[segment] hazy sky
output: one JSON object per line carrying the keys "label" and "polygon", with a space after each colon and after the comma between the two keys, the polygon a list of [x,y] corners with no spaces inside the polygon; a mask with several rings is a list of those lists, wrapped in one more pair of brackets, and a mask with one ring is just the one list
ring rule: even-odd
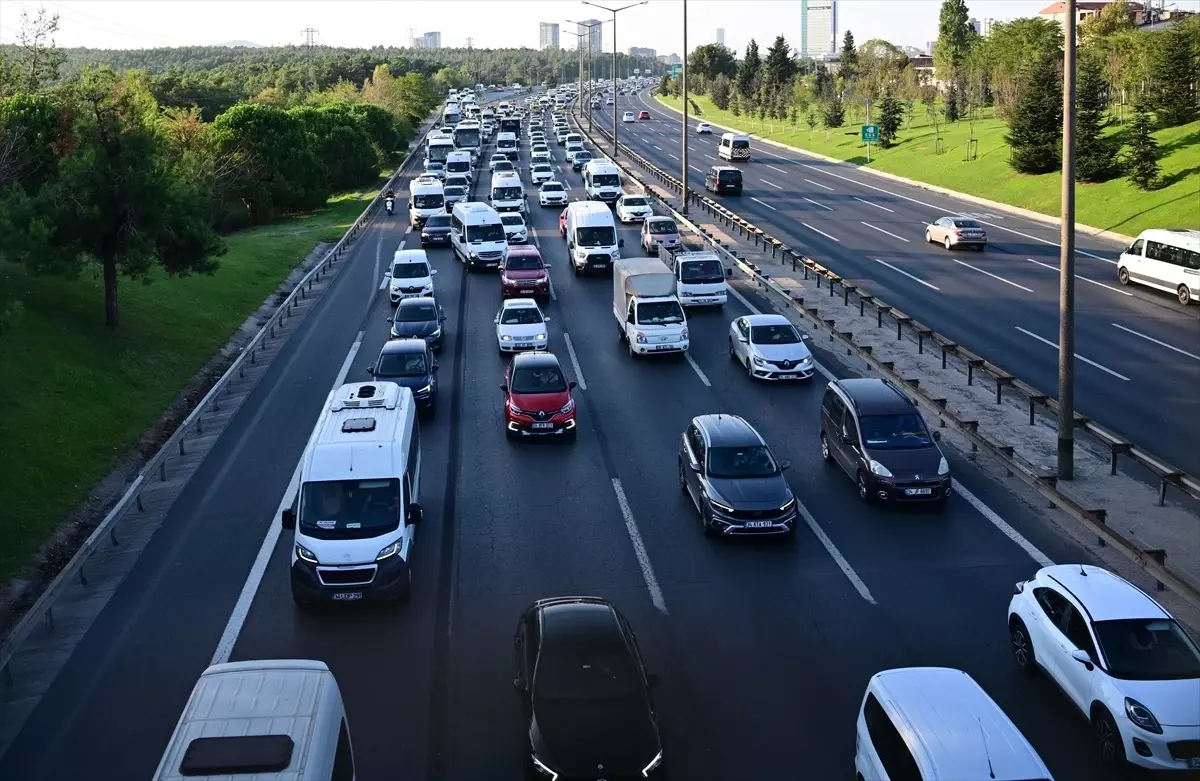
{"label": "hazy sky", "polygon": [[[407,30],[441,32],[443,46],[464,46],[469,35],[475,47],[538,46],[538,23],[611,18],[610,14],[571,0],[48,0],[42,3],[19,0],[0,0],[0,42],[12,43],[20,26],[20,11],[44,5],[60,14],[59,45],[101,48],[131,48],[215,44],[232,40],[246,40],[265,45],[303,43],[303,27],[318,28],[317,43],[355,47],[407,45]],[[726,44],[741,52],[751,37],[768,42],[781,32],[795,48],[800,44],[800,0],[689,0],[689,48],[715,41],[716,27],[726,29]],[[850,28],[859,42],[879,36],[899,45],[921,46],[935,38],[940,0],[838,0],[838,38]],[[618,47],[623,53],[630,46],[651,47],[662,53],[682,51],[682,0],[651,0],[648,4],[619,14]],[[967,0],[972,17],[1006,19],[1035,15],[1052,0]],[[611,51],[611,24],[604,25],[604,50]],[[1178,0],[1179,7],[1200,7],[1200,0]],[[574,37],[563,34],[561,44],[573,47]],[[600,2],[617,8],[625,2]]]}

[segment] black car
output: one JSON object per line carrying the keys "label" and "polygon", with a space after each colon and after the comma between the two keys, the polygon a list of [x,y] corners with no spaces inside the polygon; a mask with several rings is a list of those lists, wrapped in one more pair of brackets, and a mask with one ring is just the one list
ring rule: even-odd
{"label": "black car", "polygon": [[516,676],[513,684],[522,694],[524,723],[528,734],[527,778],[532,779],[582,779],[619,781],[662,777],[662,744],[650,690],[657,684],[657,677],[645,672],[638,645],[627,620],[609,602],[596,597],[564,597],[539,600],[522,613],[515,637]]}
{"label": "black car", "polygon": [[432,349],[440,349],[443,339],[442,323],[447,319],[442,309],[433,298],[427,297],[401,299],[393,316],[387,319],[391,324],[390,339],[420,338],[427,342]]}
{"label": "black car", "polygon": [[572,169],[577,172],[582,170],[585,165],[594,158],[591,152],[585,151],[580,152],[577,152],[572,161]]}
{"label": "black car", "polygon": [[421,232],[421,245],[442,244],[449,245],[451,230],[451,214],[436,214],[427,218]]}
{"label": "black car", "polygon": [[786,534],[794,536],[797,519],[797,502],[783,473],[791,464],[776,459],[759,433],[743,419],[735,415],[715,414],[696,417],[681,437],[678,460],[680,490],[691,498],[700,515],[705,534],[729,536]]}
{"label": "black car", "polygon": [[375,365],[367,368],[368,373],[378,380],[390,381],[412,390],[418,408],[432,417],[436,413],[437,395],[437,374],[439,367],[427,342],[423,339],[412,338],[389,340],[382,348]]}
{"label": "black car", "polygon": [[883,379],[853,378],[832,382],[828,385],[822,402],[820,432],[821,455],[825,461],[838,463],[855,482],[861,499],[867,502],[878,500],[902,502],[945,502],[953,491],[949,466],[937,443],[941,433],[928,429],[914,403],[893,384]]}
{"label": "black car", "polygon": [[706,175],[705,182],[706,190],[719,194],[728,194],[741,195],[743,188],[743,179],[741,170],[732,166],[711,166]]}

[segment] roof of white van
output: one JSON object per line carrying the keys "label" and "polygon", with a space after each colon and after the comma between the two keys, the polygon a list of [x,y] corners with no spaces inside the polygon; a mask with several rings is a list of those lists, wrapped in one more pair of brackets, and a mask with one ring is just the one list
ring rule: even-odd
{"label": "roof of white van", "polygon": [[612,211],[606,204],[596,201],[575,201],[568,204],[569,214],[573,220],[583,225],[615,225],[615,220]]}
{"label": "roof of white van", "polygon": [[453,209],[454,213],[471,224],[499,223],[499,214],[491,206],[483,202],[468,202],[464,201],[454,204]]}
{"label": "roof of white van", "polygon": [[433,176],[420,176],[414,180],[410,186],[410,192],[421,192],[426,193],[435,191],[439,192],[442,191],[444,186],[441,180]]}
{"label": "roof of white van", "polygon": [[927,778],[948,781],[971,778],[1005,781],[1050,778],[1049,771],[1032,747],[1007,716],[966,672],[950,668],[915,667],[880,671],[871,679],[883,696],[879,698],[915,756],[920,757]]}
{"label": "roof of white van", "polygon": [[[372,381],[363,383],[346,383],[331,393],[327,401],[327,408],[319,421],[313,444],[305,453],[303,473],[305,481],[364,479],[401,475],[408,447],[403,441],[405,421],[414,416],[412,391],[391,382]],[[367,431],[357,427],[356,422],[373,419],[373,428]]]}
{"label": "roof of white van", "polygon": [[1190,229],[1149,229],[1142,231],[1138,238],[1155,241],[1185,248],[1193,251],[1200,252],[1200,230]]}

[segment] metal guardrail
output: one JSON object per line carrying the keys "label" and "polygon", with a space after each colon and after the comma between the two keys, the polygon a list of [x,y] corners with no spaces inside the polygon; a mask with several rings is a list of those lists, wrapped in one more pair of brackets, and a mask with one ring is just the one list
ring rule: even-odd
{"label": "metal guardrail", "polygon": [[268,340],[276,338],[276,329],[291,316],[295,303],[308,297],[313,282],[329,272],[372,221],[381,207],[385,190],[394,186],[412,162],[420,156],[424,140],[436,124],[436,118],[419,133],[412,147],[387,181],[343,236],[299,282],[246,345],[242,347],[238,356],[159,449],[145,464],[122,496],[33,604],[0,642],[0,668],[10,680],[9,663],[16,649],[37,620],[45,620],[53,625],[53,604],[65,584],[74,579],[86,586],[88,582],[84,564],[106,539],[113,546],[120,545],[116,529],[132,505],[142,509],[141,494],[150,484],[167,480],[166,462],[171,453],[185,454],[184,440],[191,431],[202,434],[204,430],[204,416],[208,411],[220,411],[221,395],[230,393],[235,382],[244,376],[244,366],[257,363],[258,353]]}
{"label": "metal guardrail", "polygon": [[[907,389],[914,402],[937,416],[942,426],[948,425],[971,443],[972,451],[985,451],[1055,507],[1095,534],[1100,544],[1113,547],[1154,578],[1159,590],[1169,589],[1194,607],[1200,609],[1200,585],[1168,565],[1166,550],[1148,546],[1107,526],[1107,510],[1086,507],[1058,489],[1056,476],[1040,473],[1018,457],[1012,446],[999,443],[980,432],[977,420],[963,420],[947,409],[947,399],[932,397],[920,388],[919,379],[902,377],[896,370],[893,362],[877,359],[870,345],[857,345],[852,333],[838,331],[831,319],[821,318],[816,307],[806,307],[803,299],[794,296],[755,265],[743,259],[660,198],[656,198],[664,209],[733,263],[762,288],[784,299],[797,313],[830,332],[831,338],[900,387]],[[916,331],[920,351],[926,338],[941,349],[943,368],[949,355],[961,357],[967,368],[969,385],[976,370],[983,370],[997,381],[997,403],[1001,400],[1004,386],[1014,387],[1029,398],[1030,425],[1038,405],[1053,409],[1052,400],[1015,378],[913,320],[895,308],[845,282],[839,276],[793,250],[710,199],[692,194],[689,202],[704,207],[708,213],[722,218],[765,250],[768,245],[783,264],[790,257],[794,269],[814,273],[818,282],[826,278],[832,298],[835,284],[842,288],[844,306],[848,306],[851,291],[858,297],[861,315],[868,303],[876,307],[880,328],[885,313],[896,322],[898,339],[902,337],[905,323]],[[1111,471],[1115,475],[1118,453],[1122,451],[1151,468],[1180,475],[1183,479],[1160,482],[1160,504],[1167,484],[1177,484],[1190,495],[1200,494],[1196,481],[1083,418],[1081,427],[1112,446]],[[620,151],[677,192],[681,190],[678,180],[621,144]],[[651,186],[620,160],[613,161],[654,198]],[[577,121],[579,132],[591,138]],[[599,132],[612,140],[602,127]]]}

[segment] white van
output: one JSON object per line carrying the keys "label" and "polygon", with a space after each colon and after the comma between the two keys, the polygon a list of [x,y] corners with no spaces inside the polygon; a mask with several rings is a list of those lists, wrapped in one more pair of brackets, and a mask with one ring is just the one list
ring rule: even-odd
{"label": "white van", "polygon": [[507,212],[519,212],[524,213],[526,209],[525,195],[520,177],[515,171],[501,171],[493,174],[489,191],[489,203],[498,213]]}
{"label": "white van", "polygon": [[496,146],[497,152],[503,154],[511,160],[515,160],[518,155],[518,142],[516,133],[510,132],[499,132],[496,137]]}
{"label": "white van", "polygon": [[1181,305],[1186,305],[1200,298],[1200,231],[1176,229],[1149,229],[1141,232],[1132,245],[1121,254],[1117,267],[1118,280],[1124,285],[1135,283],[1174,293]]}
{"label": "white van", "polygon": [[339,686],[325,663],[319,661],[279,659],[234,662],[210,666],[198,680],[157,769],[153,781],[217,781],[237,777],[255,781],[355,781],[353,750]]}
{"label": "white van", "polygon": [[919,779],[923,781],[961,781],[965,779],[993,779],[997,781],[1052,781],[1050,771],[1010,719],[968,674],[952,668],[899,668],[878,673],[871,677],[858,714],[855,764],[857,777],[863,781],[885,781],[900,779]]}
{"label": "white van", "polygon": [[718,151],[718,158],[730,161],[743,161],[748,162],[750,158],[750,140],[748,136],[739,134],[726,133],[721,136]]}
{"label": "white van", "polygon": [[454,205],[451,214],[451,228],[450,241],[456,256],[471,269],[478,267],[498,268],[507,257],[508,245],[505,229],[498,213],[488,204],[476,202],[462,202]]}
{"label": "white van", "polygon": [[614,216],[611,210],[601,203],[585,201],[575,201],[567,205],[566,236],[569,260],[576,275],[589,271],[610,271],[614,262],[620,259],[620,249],[624,242],[619,239]]}
{"label": "white van", "polygon": [[420,297],[434,297],[434,287],[432,277],[438,272],[432,269],[424,249],[404,249],[403,246],[394,253],[391,269],[388,271],[390,300],[393,305],[397,305],[401,299]]}
{"label": "white van", "polygon": [[413,390],[388,381],[344,384],[329,394],[302,459],[299,489],[291,507],[283,510],[282,527],[294,531],[290,570],[293,599],[299,606],[321,601],[353,601],[407,598],[411,588],[410,555],[422,512],[420,504],[421,448]]}
{"label": "white van", "polygon": [[658,254],[675,276],[678,297],[683,306],[710,306],[723,307],[727,300],[728,290],[727,282],[728,274],[722,261],[716,253],[711,251],[685,252],[672,252],[667,248],[661,248]]}
{"label": "white van", "polygon": [[623,193],[620,170],[616,165],[606,160],[592,160],[585,165],[583,171],[583,180],[585,191],[589,200],[597,200],[609,203],[615,203]]}
{"label": "white van", "polygon": [[469,151],[461,150],[457,150],[448,153],[445,160],[444,175],[447,176],[454,174],[466,175],[468,179],[472,179],[472,157]]}
{"label": "white van", "polygon": [[423,175],[416,178],[410,186],[409,219],[411,226],[415,228],[422,228],[428,217],[438,214],[444,213],[444,199],[443,184],[437,177],[430,175]]}

